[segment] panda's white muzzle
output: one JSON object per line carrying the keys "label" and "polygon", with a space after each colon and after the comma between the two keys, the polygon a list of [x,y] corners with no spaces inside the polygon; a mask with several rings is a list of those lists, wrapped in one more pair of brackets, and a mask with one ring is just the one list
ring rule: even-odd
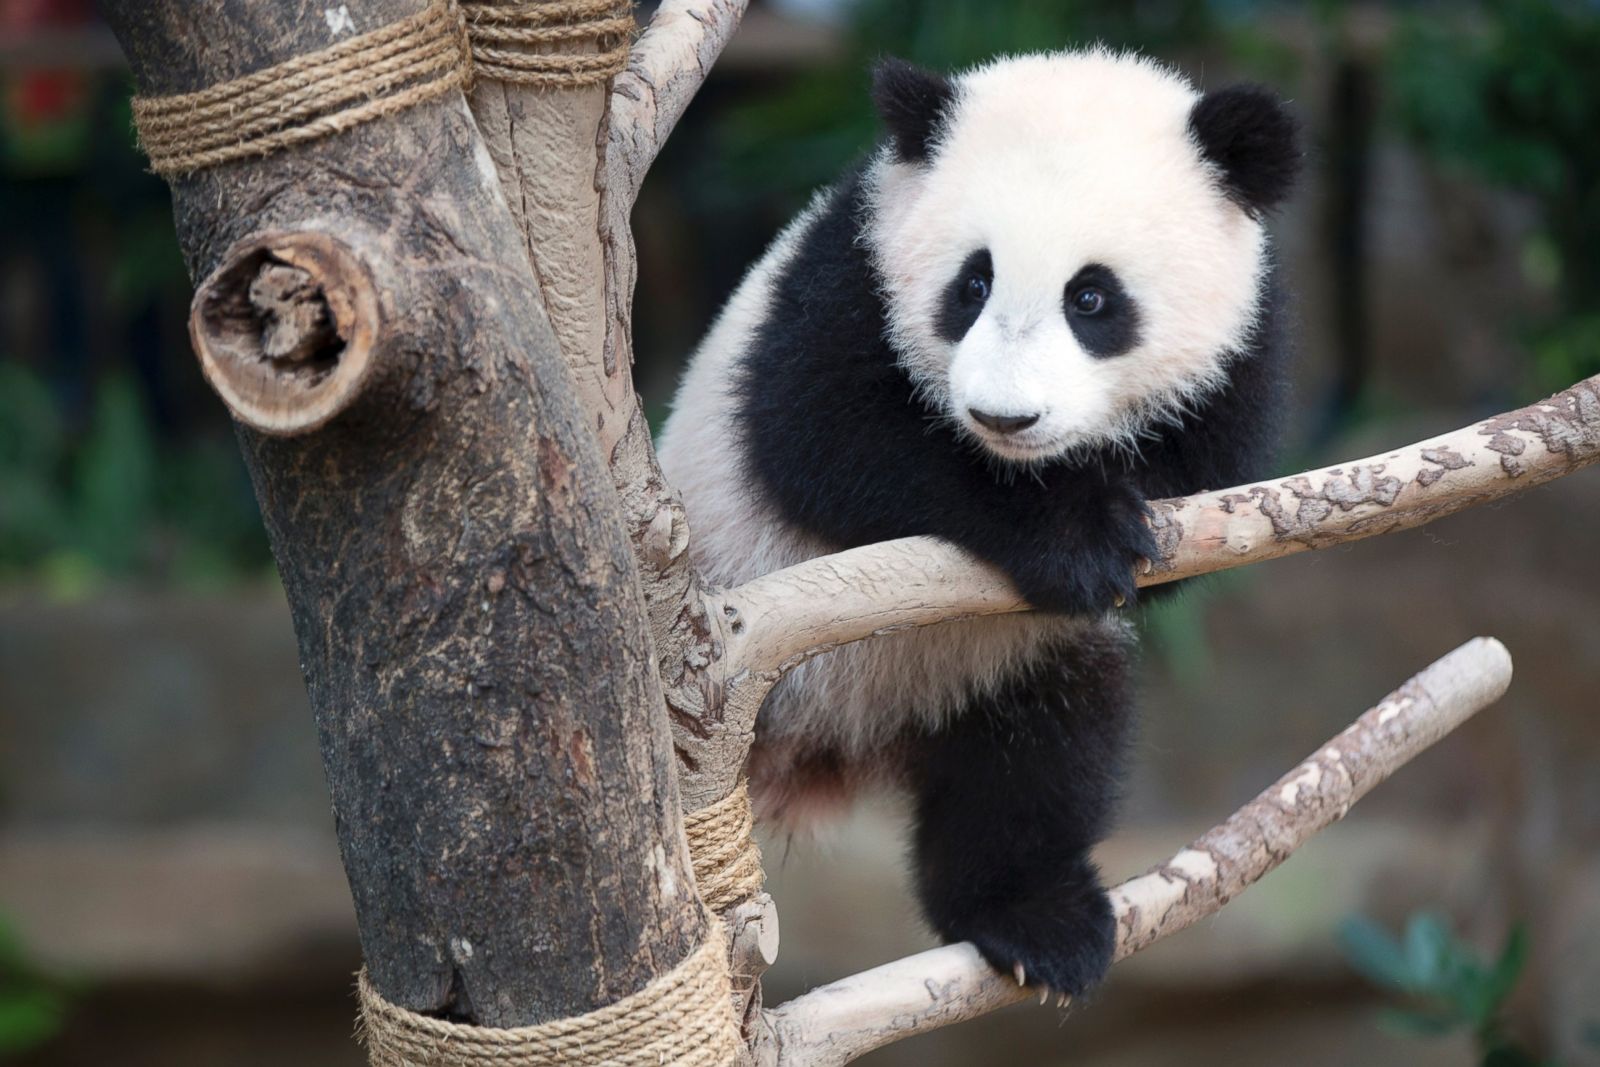
{"label": "panda's white muzzle", "polygon": [[1107,423],[1105,384],[1097,364],[1078,345],[1066,325],[1036,328],[1008,342],[985,314],[956,347],[948,372],[951,415],[987,449],[1001,459],[1017,462],[1039,461],[1057,456],[1095,434],[1097,424]]}

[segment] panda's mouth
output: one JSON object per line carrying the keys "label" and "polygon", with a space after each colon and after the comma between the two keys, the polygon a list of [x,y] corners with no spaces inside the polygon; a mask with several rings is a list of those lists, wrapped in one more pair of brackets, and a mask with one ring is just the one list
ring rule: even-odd
{"label": "panda's mouth", "polygon": [[1062,434],[1037,426],[1008,433],[996,433],[970,420],[962,420],[968,431],[987,452],[1004,461],[1021,464],[1037,463],[1057,458],[1068,451],[1078,442],[1075,434]]}

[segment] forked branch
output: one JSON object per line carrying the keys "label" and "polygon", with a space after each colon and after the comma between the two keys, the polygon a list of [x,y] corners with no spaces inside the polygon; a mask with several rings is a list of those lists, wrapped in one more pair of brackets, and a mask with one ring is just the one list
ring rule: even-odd
{"label": "forked branch", "polygon": [[[1533,405],[1386,454],[1272,481],[1155,502],[1152,519],[1161,553],[1138,579],[1143,587],[1411,528],[1567,475],[1600,459],[1600,379],[1598,375]],[[1025,610],[1027,606],[1004,576],[943,540],[917,536],[828,555],[762,577],[714,597],[711,616],[739,620],[728,632],[728,678],[766,679],[831,648],[878,634],[958,618]]]}
{"label": "forked branch", "polygon": [[[1478,637],[1445,656],[1397,689],[1295,769],[1165,863],[1111,891],[1118,924],[1117,958],[1121,959],[1212,914],[1283,861],[1315,833],[1343,817],[1351,805],[1427,747],[1506,692],[1513,671],[1510,656],[1497,639]],[[1027,998],[1029,993],[987,965],[969,943],[924,952],[824,986],[765,1013],[766,1028],[757,1042],[757,1062],[768,1067],[835,1067],[893,1041],[976,1017]]]}

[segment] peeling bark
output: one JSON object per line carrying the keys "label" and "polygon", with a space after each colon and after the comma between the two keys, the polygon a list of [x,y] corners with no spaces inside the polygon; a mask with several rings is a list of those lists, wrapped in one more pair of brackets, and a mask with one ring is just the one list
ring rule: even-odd
{"label": "peeling bark", "polygon": [[[470,100],[508,197],[597,443],[609,466],[636,557],[679,761],[681,794],[689,811],[723,798],[732,790],[748,747],[747,738],[721,744],[716,696],[707,671],[722,653],[687,554],[688,530],[681,503],[660,472],[632,377],[632,299],[637,269],[629,214],[650,164],[737,26],[746,4],[741,0],[668,0],[659,7],[609,93],[601,86],[557,94],[492,82],[479,83]],[[572,146],[553,160],[546,145]]]}
{"label": "peeling bark", "polygon": [[719,622],[708,613],[703,589],[687,555],[690,533],[680,499],[659,470],[642,407],[632,387],[632,297],[638,274],[629,216],[646,172],[741,20],[748,0],[664,0],[633,50],[628,69],[614,81],[604,163],[605,208],[601,220],[601,240],[606,252],[607,329],[603,365],[611,385],[597,422],[640,565],[662,681],[679,758],[679,783],[685,806],[692,811],[722,799],[734,789],[751,741],[746,731],[726,729],[718,667],[724,651]]}

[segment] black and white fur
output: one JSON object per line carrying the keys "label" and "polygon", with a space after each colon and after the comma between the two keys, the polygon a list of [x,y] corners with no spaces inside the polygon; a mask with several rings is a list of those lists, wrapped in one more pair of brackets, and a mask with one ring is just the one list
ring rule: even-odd
{"label": "black and white fur", "polygon": [[1282,367],[1272,266],[1261,216],[1285,197],[1298,161],[1294,123],[1270,93],[1247,87],[1200,95],[1180,76],[1145,59],[1099,50],[1002,59],[952,80],[891,60],[877,69],[874,95],[889,136],[864,165],[818,196],[749,273],[694,357],[659,445],[664,471],[685,497],[698,563],[712,582],[731,584],[831,551],[920,533],[945,537],[1001,568],[1039,612],[949,623],[840,648],[797,669],[772,693],[760,714],[751,777],[761,814],[794,824],[878,781],[908,788],[915,803],[915,882],[928,919],[944,938],[973,941],[992,964],[1054,990],[1078,994],[1102,977],[1114,946],[1112,915],[1089,852],[1107,831],[1131,724],[1128,629],[1113,608],[1135,600],[1134,565],[1153,551],[1145,500],[1234,484],[1257,475],[1272,443]]}

